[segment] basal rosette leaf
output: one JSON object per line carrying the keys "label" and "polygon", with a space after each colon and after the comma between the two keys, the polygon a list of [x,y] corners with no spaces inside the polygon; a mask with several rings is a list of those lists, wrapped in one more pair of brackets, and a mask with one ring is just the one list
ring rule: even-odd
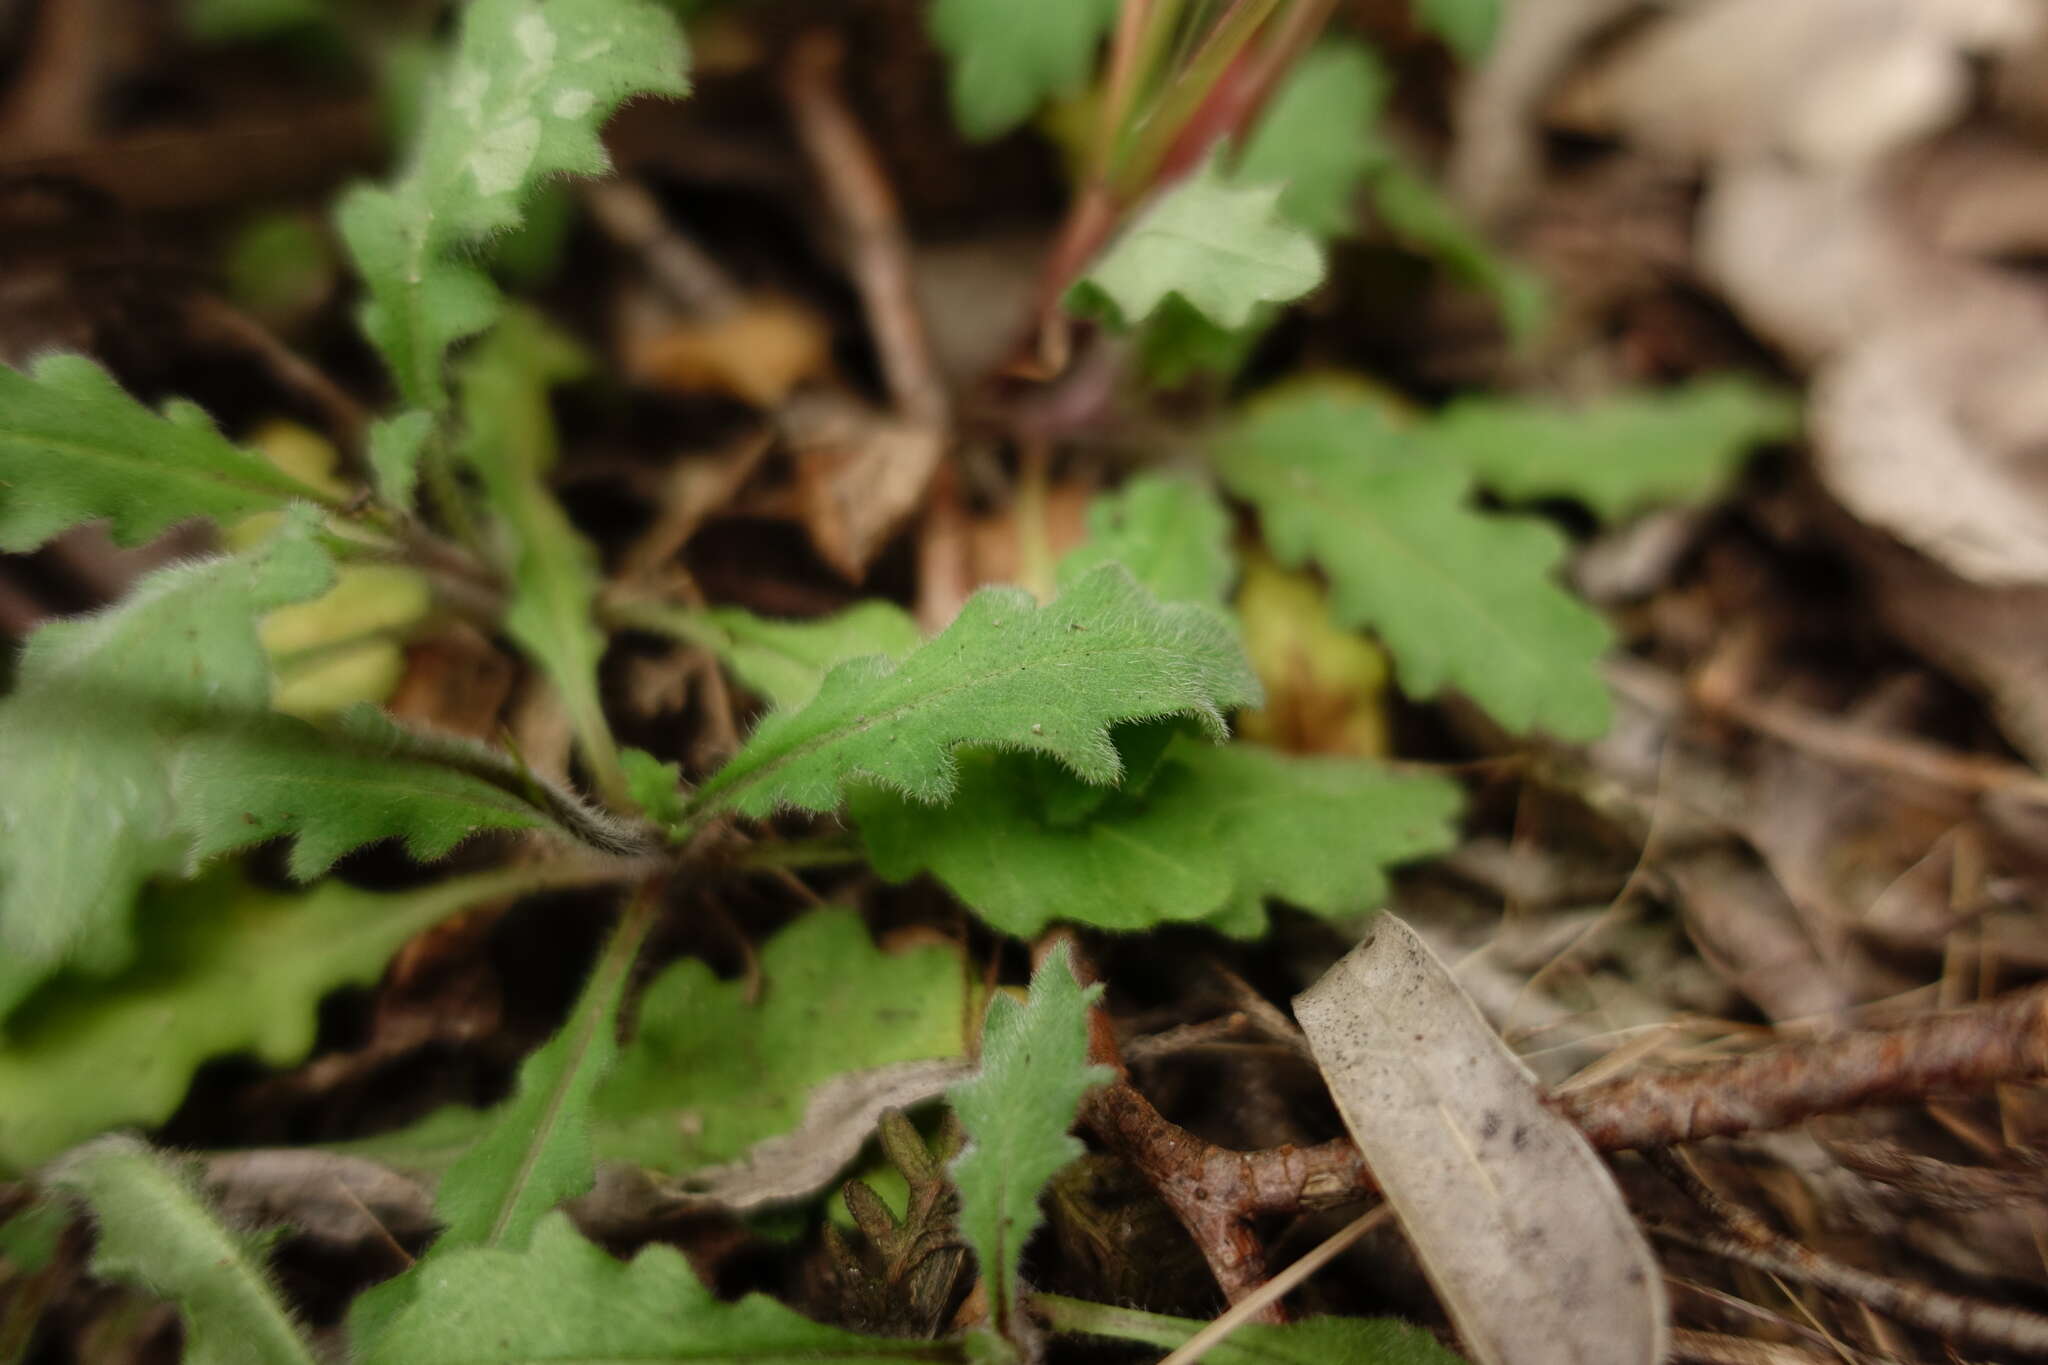
{"label": "basal rosette leaf", "polygon": [[1288,755],[1252,744],[1210,745],[1183,735],[1176,738],[1141,793],[1115,795],[1079,819],[1056,819],[1041,793],[1064,775],[1042,771],[1045,762],[1022,754],[963,754],[960,789],[948,805],[928,808],[873,789],[856,790],[849,806],[877,872],[895,881],[929,870],[993,928],[1028,938],[1058,919],[1114,931],[1140,931],[1165,923],[1199,921],[1238,935],[1263,932],[1267,897],[1331,916],[1376,908],[1386,893],[1385,868],[1450,847],[1461,793],[1455,784],[1438,777],[1395,773],[1374,762]]}
{"label": "basal rosette leaf", "polygon": [[1068,553],[1059,563],[1058,580],[1063,589],[1102,564],[1117,562],[1161,601],[1206,603],[1220,607],[1237,568],[1230,544],[1232,527],[1228,511],[1208,486],[1194,478],[1163,474],[1138,475],[1116,491],[1093,498],[1087,510],[1088,540]]}
{"label": "basal rosette leaf", "polygon": [[439,411],[446,399],[440,364],[450,344],[487,326],[497,311],[497,291],[461,249],[488,234],[514,226],[537,185],[552,175],[602,173],[609,164],[597,132],[612,110],[631,94],[682,94],[685,47],[676,23],[659,5],[643,0],[471,0],[452,60],[428,94],[411,167],[392,188],[358,187],[339,211],[341,230],[369,290],[363,320],[410,406]]}
{"label": "basal rosette leaf", "polygon": [[1391,651],[1402,690],[1422,699],[1456,686],[1512,731],[1542,728],[1568,741],[1595,738],[1609,722],[1609,699],[1597,665],[1613,638],[1603,619],[1553,581],[1566,544],[1558,531],[1531,518],[1487,514],[1471,505],[1471,477],[1389,424],[1376,403],[1310,392],[1267,403],[1218,443],[1215,460],[1228,487],[1257,506],[1269,545],[1283,565],[1317,562],[1331,581],[1333,612],[1349,625],[1375,630]]}
{"label": "basal rosette leaf", "polygon": [[26,373],[0,365],[0,550],[24,552],[79,523],[104,519],[118,544],[133,545],[150,539],[178,521],[201,516],[224,524],[258,512],[277,510],[293,499],[323,500],[322,496],[258,455],[232,444],[190,407],[166,417],[141,405],[91,360],[75,355],[50,355]]}
{"label": "basal rosette leaf", "polygon": [[637,601],[617,604],[609,612],[615,621],[631,628],[666,635],[715,653],[741,684],[777,709],[792,709],[810,700],[832,667],[850,659],[876,654],[898,662],[921,644],[923,638],[913,617],[892,602],[871,598],[827,616],[802,620],[769,619],[739,608],[690,609],[661,602]]}
{"label": "basal rosette leaf", "polygon": [[1255,699],[1258,688],[1227,622],[1212,610],[1189,605],[1161,605],[1117,565],[1096,569],[1043,608],[1018,589],[993,588],[975,594],[949,628],[895,665],[882,658],[855,659],[833,669],[811,701],[800,709],[770,715],[734,759],[702,785],[690,805],[696,820],[727,810],[758,817],[784,806],[823,812],[837,808],[847,784],[867,781],[927,802],[945,800],[955,785],[953,750],[966,744],[1046,753],[1091,783],[1113,783],[1122,769],[1107,727],[1124,720],[1188,715],[1222,738],[1223,710]]}

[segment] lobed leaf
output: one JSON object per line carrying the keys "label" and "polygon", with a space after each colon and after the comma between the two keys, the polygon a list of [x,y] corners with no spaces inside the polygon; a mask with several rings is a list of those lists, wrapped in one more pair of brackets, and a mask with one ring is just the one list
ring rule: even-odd
{"label": "lobed leaf", "polygon": [[[956,951],[932,945],[893,954],[876,947],[854,911],[815,910],[774,936],[761,951],[759,1000],[743,980],[721,980],[699,959],[680,960],[655,977],[641,997],[633,1031],[591,1103],[591,1134],[596,1157],[676,1174],[738,1158],[757,1142],[797,1128],[812,1090],[838,1075],[909,1061],[957,1056],[962,1049],[967,983]],[[351,1145],[351,1150],[403,1166],[430,1169],[444,1166],[505,1110],[482,1112],[460,1107],[442,1110],[408,1131]]]}
{"label": "lobed leaf", "polygon": [[358,1358],[364,1365],[537,1365],[541,1362],[653,1360],[724,1362],[733,1365],[803,1365],[827,1359],[849,1365],[897,1365],[902,1361],[954,1359],[955,1349],[944,1343],[896,1341],[863,1337],[811,1321],[763,1295],[722,1302],[696,1278],[681,1253],[666,1245],[652,1244],[624,1263],[579,1236],[565,1214],[555,1213],[541,1221],[525,1253],[476,1247],[449,1254],[422,1285],[418,1296]]}
{"label": "lobed leaf", "polygon": [[1230,545],[1232,527],[1229,513],[1207,484],[1185,477],[1148,473],[1131,480],[1119,490],[1093,498],[1087,512],[1088,540],[1068,553],[1058,566],[1058,581],[1063,590],[1103,563],[1118,562],[1144,587],[1164,602],[1193,602],[1221,606],[1236,569]]}
{"label": "lobed leaf", "polygon": [[1347,625],[1375,629],[1392,653],[1401,687],[1419,699],[1455,685],[1512,731],[1541,727],[1568,741],[1594,738],[1607,727],[1610,700],[1596,666],[1612,635],[1600,617],[1552,581],[1565,546],[1558,532],[1533,519],[1485,514],[1470,506],[1471,478],[1392,426],[1374,402],[1308,392],[1268,404],[1219,443],[1215,456],[1226,484],[1257,506],[1274,556],[1291,567],[1313,559],[1331,580],[1333,610]]}
{"label": "lobed leaf", "polygon": [[961,1197],[958,1228],[977,1258],[992,1325],[1008,1337],[1019,1325],[1018,1278],[1022,1249],[1041,1220],[1037,1202],[1047,1182],[1085,1149],[1070,1132],[1082,1095],[1111,1077],[1107,1068],[1088,1064],[1088,1010],[1102,988],[1079,986],[1072,969],[1064,941],[1035,970],[1026,1004],[1000,992],[991,999],[983,1032],[978,1074],[948,1092],[969,1143],[948,1169]]}
{"label": "lobed leaf", "polygon": [[766,619],[739,608],[691,609],[653,601],[628,602],[611,608],[614,619],[631,628],[669,636],[715,653],[740,683],[781,711],[795,708],[810,700],[834,664],[874,654],[898,663],[923,641],[915,620],[901,608],[886,600],[868,599],[828,616],[807,620]]}
{"label": "lobed leaf", "polygon": [[1024,6],[1009,0],[937,0],[930,8],[928,21],[933,39],[949,59],[949,83],[956,126],[971,140],[985,141],[1013,129],[1051,98],[1078,93],[1092,70],[1099,45],[1118,11],[1118,0],[1044,0]]}
{"label": "lobed leaf", "polygon": [[302,1061],[314,1045],[318,1000],[338,986],[373,983],[394,951],[411,937],[465,907],[526,888],[534,880],[526,868],[484,873],[397,893],[376,893],[330,881],[301,892],[277,892],[251,884],[229,867],[193,883],[164,885],[146,892],[138,911],[138,963],[106,982],[61,978],[35,994],[11,1019],[0,1052],[0,1089],[9,1099],[0,1116],[0,1172],[21,1172],[96,1134],[123,1125],[157,1126],[179,1107],[194,1072],[206,1059],[242,1051],[275,1068]]}
{"label": "lobed leaf", "polygon": [[1289,302],[1312,291],[1323,279],[1324,262],[1314,237],[1280,213],[1281,185],[1250,185],[1227,173],[1218,158],[1212,158],[1201,170],[1168,189],[1129,225],[1068,292],[1069,305],[1130,329],[1149,317],[1176,295],[1220,328],[1235,330],[1249,325],[1260,305]]}
{"label": "lobed leaf", "polygon": [[1791,397],[1743,378],[1723,374],[1664,391],[1627,393],[1577,409],[1514,398],[1466,398],[1455,401],[1418,433],[1428,445],[1471,470],[1489,488],[1513,500],[1562,497],[1580,501],[1609,521],[1659,503],[1706,500],[1721,490],[1758,443],[1790,438],[1798,429],[1799,406]]}
{"label": "lobed leaf", "polygon": [[222,1225],[197,1194],[190,1180],[168,1160],[130,1137],[103,1138],[74,1152],[49,1173],[50,1184],[85,1201],[96,1217],[99,1236],[93,1271],[176,1302],[185,1321],[184,1360],[189,1365],[314,1365],[315,1358],[269,1282],[257,1248]]}
{"label": "lobed leaf", "polygon": [[835,667],[805,707],[768,716],[739,754],[700,787],[690,807],[694,819],[729,810],[756,817],[783,806],[819,811],[835,809],[850,782],[888,786],[920,801],[943,801],[956,785],[952,750],[963,745],[997,746],[1048,754],[1090,783],[1113,783],[1122,767],[1106,728],[1122,720],[1189,715],[1222,737],[1222,709],[1251,701],[1258,691],[1227,623],[1214,612],[1189,605],[1161,605],[1115,565],[1086,575],[1044,608],[1018,589],[986,589],[972,596],[952,625],[894,666],[881,657],[854,660]]}
{"label": "lobed leaf", "polygon": [[378,495],[391,507],[405,509],[411,508],[419,477],[420,466],[434,423],[433,413],[419,409],[409,409],[378,420],[371,425],[367,438],[367,458]]}
{"label": "lobed leaf", "polygon": [[488,326],[497,313],[498,293],[465,249],[489,234],[515,227],[533,191],[551,175],[603,173],[609,164],[597,132],[614,107],[634,93],[682,94],[685,46],[674,20],[658,5],[642,0],[471,0],[452,60],[426,98],[411,166],[392,187],[360,186],[348,195],[339,212],[339,227],[369,291],[362,325],[389,365],[406,405],[436,412],[446,405],[441,363],[449,345]]}
{"label": "lobed leaf", "polygon": [[924,807],[873,789],[855,791],[850,808],[877,873],[896,882],[928,869],[994,928],[1031,937],[1057,919],[1117,931],[1139,931],[1170,922],[1202,921],[1236,935],[1263,933],[1268,896],[1329,916],[1376,908],[1386,892],[1385,867],[1450,847],[1461,793],[1455,784],[1435,776],[1397,774],[1366,761],[1292,756],[1244,743],[1217,747],[1180,735],[1140,793],[1115,795],[1079,821],[1053,818],[1041,793],[1071,779],[1028,755],[978,753],[962,756],[960,789],[945,807]]}
{"label": "lobed leaf", "polygon": [[1357,225],[1357,195],[1369,172],[1387,163],[1392,153],[1378,127],[1393,82],[1376,53],[1362,43],[1332,40],[1320,44],[1296,64],[1259,118],[1232,164],[1232,178],[1247,184],[1280,183],[1279,209],[1288,219],[1325,240],[1350,233]]}
{"label": "lobed leaf", "polygon": [[258,512],[276,510],[292,499],[326,500],[261,457],[230,442],[191,408],[175,418],[151,412],[124,391],[106,372],[82,355],[47,355],[28,374],[0,365],[0,551],[26,552],[75,524],[104,519],[117,543],[131,545],[149,540],[176,522],[200,516],[224,523]]}

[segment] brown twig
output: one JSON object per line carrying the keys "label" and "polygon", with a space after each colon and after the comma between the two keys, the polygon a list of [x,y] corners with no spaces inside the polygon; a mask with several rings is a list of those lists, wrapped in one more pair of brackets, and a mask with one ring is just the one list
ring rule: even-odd
{"label": "brown twig", "polygon": [[798,42],[786,69],[783,88],[799,135],[828,200],[849,235],[850,266],[864,303],[889,391],[900,414],[922,425],[942,430],[950,423],[948,398],[930,350],[926,326],[916,298],[911,254],[895,196],[873,147],[847,107],[838,80],[844,47],[836,34],[817,29]]}
{"label": "brown twig", "polygon": [[[1777,1129],[1816,1115],[1953,1093],[1980,1092],[1998,1083],[2048,1076],[2048,987],[2037,987],[2002,1001],[1898,1025],[1785,1044],[1692,1071],[1624,1077],[1553,1097],[1550,1102],[1602,1150],[1657,1148],[1707,1137]],[[1355,1145],[1345,1138],[1307,1148],[1283,1147],[1240,1153],[1211,1144],[1166,1119],[1128,1082],[1119,1081],[1094,1092],[1083,1105],[1082,1119],[1104,1143],[1138,1169],[1185,1225],[1233,1303],[1265,1279],[1265,1252],[1250,1223],[1259,1215],[1291,1214],[1352,1200],[1378,1188]],[[1094,1029],[1094,1059],[1116,1066],[1120,1062],[1105,1018]]]}

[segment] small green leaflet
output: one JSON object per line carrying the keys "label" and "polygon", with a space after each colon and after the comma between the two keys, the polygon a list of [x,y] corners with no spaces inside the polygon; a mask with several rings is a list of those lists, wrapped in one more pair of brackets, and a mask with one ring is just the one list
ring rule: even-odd
{"label": "small green leaflet", "polygon": [[410,510],[419,477],[419,466],[434,424],[433,414],[419,409],[410,409],[373,422],[367,436],[367,457],[378,494],[389,507]]}
{"label": "small green leaflet", "polygon": [[1609,522],[1658,503],[1704,501],[1720,491],[1758,443],[1789,439],[1798,430],[1799,408],[1793,397],[1737,376],[1719,375],[1668,390],[1626,393],[1576,409],[1524,399],[1475,397],[1457,400],[1416,433],[1426,445],[1470,469],[1490,489],[1509,499],[1574,498]]}
{"label": "small green leaflet", "polygon": [[865,600],[832,615],[810,620],[779,620],[760,617],[739,608],[688,609],[655,602],[627,603],[613,609],[612,616],[627,626],[670,636],[715,653],[741,684],[781,711],[808,702],[834,664],[872,654],[899,662],[923,641],[913,617],[886,599]]}
{"label": "small green leaflet", "polygon": [[903,1362],[957,1359],[957,1348],[940,1342],[909,1342],[863,1337],[810,1321],[766,1296],[752,1295],[735,1302],[720,1301],[698,1281],[680,1252],[659,1243],[623,1263],[581,1237],[563,1213],[542,1219],[526,1252],[473,1248],[448,1254],[391,1326],[355,1358],[363,1365],[538,1365],[542,1362],[657,1360],[719,1362],[723,1365],[805,1365],[825,1359],[845,1365],[899,1365]]}
{"label": "small green leaflet", "polygon": [[351,1333],[359,1350],[379,1340],[391,1321],[438,1272],[449,1256],[469,1248],[524,1251],[543,1215],[591,1188],[597,1173],[591,1138],[591,1099],[617,1058],[617,1018],[628,975],[650,924],[657,885],[643,888],[610,936],[575,1007],[559,1032],[523,1062],[513,1096],[493,1112],[477,1141],[447,1169],[436,1190],[435,1210],[444,1230],[429,1251],[407,1271],[358,1297],[349,1314]]}
{"label": "small green leaflet", "polygon": [[[718,979],[699,959],[680,960],[655,977],[642,996],[633,1031],[591,1104],[591,1135],[597,1158],[678,1174],[739,1157],[758,1141],[796,1129],[811,1089],[838,1075],[918,1059],[953,1057],[962,1051],[967,979],[957,952],[934,945],[891,954],[875,947],[857,913],[830,908],[806,915],[772,938],[761,951],[761,998],[751,1002],[746,981]],[[356,1153],[411,1168],[440,1168],[504,1111],[484,1113],[465,1108],[443,1109],[411,1130],[350,1145]]]}
{"label": "small green leaflet", "polygon": [[261,1255],[253,1244],[229,1231],[200,1199],[190,1178],[164,1157],[129,1137],[100,1138],[60,1162],[47,1179],[54,1188],[82,1199],[95,1214],[99,1236],[93,1272],[175,1302],[185,1320],[184,1361],[189,1365],[315,1365],[315,1360],[268,1280]]}
{"label": "small green leaflet", "polygon": [[1377,127],[1392,81],[1376,54],[1362,43],[1335,40],[1322,43],[1294,66],[1234,159],[1232,176],[1243,183],[1281,183],[1279,206],[1285,216],[1324,241],[1350,233],[1357,226],[1356,199],[1367,173],[1388,161],[1391,153]]}
{"label": "small green leaflet", "polygon": [[1437,259],[1452,276],[1493,297],[1510,338],[1527,339],[1540,327],[1549,309],[1548,289],[1541,278],[1501,256],[1459,213],[1443,193],[1404,162],[1390,161],[1371,176],[1371,200],[1385,228],[1408,245]]}
{"label": "small green leaflet", "polygon": [[893,666],[880,657],[853,660],[833,668],[815,697],[800,709],[769,715],[736,757],[700,787],[690,806],[694,820],[728,810],[759,817],[783,806],[823,812],[837,808],[847,783],[866,782],[894,788],[920,801],[943,801],[955,786],[952,750],[965,744],[1008,747],[1051,755],[1092,784],[1114,783],[1122,767],[1106,728],[1119,721],[1174,715],[1191,715],[1221,739],[1224,709],[1250,702],[1260,691],[1227,622],[1209,608],[1160,604],[1114,564],[1089,573],[1044,608],[1019,589],[991,588],[975,593],[949,628]]}
{"label": "small green leaflet", "polygon": [[933,39],[950,59],[949,82],[956,125],[971,140],[985,141],[1013,129],[1052,97],[1078,93],[1092,70],[1101,40],[1118,12],[1118,0],[1038,0],[1026,5],[1012,0],[934,0],[927,18]]}
{"label": "small green leaflet", "polygon": [[1384,867],[1451,847],[1460,795],[1456,784],[1430,775],[1399,775],[1366,761],[1292,756],[1245,743],[1217,747],[1185,735],[1176,737],[1141,793],[1118,793],[1078,820],[1055,819],[1043,794],[1073,780],[1031,755],[964,753],[959,791],[945,807],[924,807],[873,789],[856,790],[850,808],[877,872],[895,882],[929,869],[985,921],[1003,932],[1028,938],[1058,919],[1116,931],[1138,931],[1169,922],[1204,921],[1233,934],[1256,935],[1265,929],[1264,899],[1271,895],[1323,915],[1375,909],[1386,892]]}
{"label": "small green leaflet", "polygon": [[1104,563],[1119,562],[1144,587],[1164,602],[1192,602],[1221,606],[1237,570],[1230,545],[1232,527],[1229,513],[1207,484],[1189,477],[1147,473],[1132,479],[1119,490],[1093,498],[1087,512],[1088,540],[1068,553],[1057,568],[1058,583],[1064,589]]}
{"label": "small green leaflet", "polygon": [[512,311],[465,360],[461,368],[462,409],[466,424],[464,455],[483,483],[487,504],[497,519],[513,590],[504,627],[546,672],[563,702],[579,744],[601,791],[616,805],[630,799],[599,693],[597,671],[607,641],[591,615],[600,580],[594,551],[573,526],[545,482],[556,457],[556,436],[547,394],[550,385],[580,376],[588,362],[580,350],[529,310]]}
{"label": "small green leaflet", "polygon": [[1023,1247],[1041,1220],[1037,1202],[1046,1183],[1085,1149],[1070,1132],[1083,1094],[1111,1078],[1107,1068],[1088,1064],[1088,1010],[1102,988],[1082,989],[1074,975],[1064,941],[1047,956],[1034,973],[1027,1004],[999,992],[991,999],[984,1027],[979,1071],[949,1092],[949,1100],[968,1137],[968,1145],[949,1167],[961,1200],[958,1227],[977,1258],[992,1325],[1005,1336],[1013,1336],[1018,1312],[1018,1273]]}
{"label": "small green leaflet", "polygon": [[453,60],[428,94],[411,166],[392,187],[358,186],[338,212],[341,230],[369,290],[363,328],[384,355],[407,405],[437,412],[446,405],[441,363],[448,346],[488,325],[496,317],[498,293],[466,250],[488,235],[515,226],[536,186],[552,175],[602,173],[609,165],[597,131],[616,104],[637,93],[682,94],[685,51],[679,29],[662,7],[647,0],[470,0]]}
{"label": "small green leaflet", "polygon": [[1377,403],[1310,392],[1268,401],[1217,444],[1216,463],[1228,487],[1258,507],[1269,545],[1284,565],[1316,561],[1331,581],[1333,612],[1348,625],[1375,630],[1392,652],[1403,691],[1423,699],[1456,686],[1517,733],[1540,727],[1567,741],[1596,738],[1608,725],[1609,698],[1596,664],[1612,641],[1603,619],[1552,581],[1566,544],[1556,531],[1535,519],[1482,513],[1471,505],[1471,477],[1390,425]]}
{"label": "small green leaflet", "polygon": [[[1248,1322],[1211,1347],[1202,1357],[1212,1365],[1398,1365],[1464,1365],[1463,1358],[1447,1350],[1426,1330],[1394,1320],[1321,1316],[1278,1325]],[[1034,1295],[1033,1303],[1057,1333],[1106,1337],[1137,1342],[1166,1351],[1181,1345],[1209,1323],[1049,1295]]]}
{"label": "small green leaflet", "polygon": [[1247,185],[1225,171],[1220,159],[1213,157],[1199,171],[1170,188],[1134,220],[1068,292],[1069,307],[1101,316],[1124,328],[1136,327],[1176,294],[1221,328],[1233,330],[1249,325],[1260,305],[1287,302],[1307,294],[1321,282],[1325,263],[1313,236],[1281,214],[1281,185]]}
{"label": "small green leaflet", "polygon": [[27,374],[0,365],[0,551],[27,552],[70,526],[105,518],[116,542],[128,546],[149,540],[178,521],[200,516],[226,523],[257,512],[277,510],[293,499],[327,501],[322,494],[299,483],[268,461],[227,441],[195,407],[175,404],[168,415],[154,414],[121,389],[105,371],[83,356],[46,356]]}
{"label": "small green leaflet", "polygon": [[60,978],[33,995],[10,1020],[0,1051],[0,1089],[9,1099],[0,1117],[0,1175],[21,1172],[98,1133],[123,1125],[155,1126],[168,1118],[182,1101],[193,1073],[209,1058],[243,1051],[274,1068],[296,1064],[313,1048],[319,999],[340,985],[373,983],[392,953],[411,937],[464,907],[532,887],[531,870],[516,868],[461,877],[405,892],[376,893],[329,880],[302,892],[281,893],[252,885],[232,866],[195,882],[151,888],[138,908],[138,963],[108,981]]}

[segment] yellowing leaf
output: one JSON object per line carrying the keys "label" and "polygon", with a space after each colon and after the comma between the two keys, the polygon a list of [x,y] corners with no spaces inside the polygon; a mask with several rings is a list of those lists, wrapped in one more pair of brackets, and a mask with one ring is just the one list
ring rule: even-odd
{"label": "yellowing leaf", "polygon": [[1389,668],[1385,653],[1369,639],[1333,624],[1327,592],[1311,575],[1283,570],[1262,555],[1249,558],[1235,604],[1248,653],[1265,689],[1266,705],[1239,715],[1240,735],[1293,752],[1377,757],[1388,753],[1386,702]]}

